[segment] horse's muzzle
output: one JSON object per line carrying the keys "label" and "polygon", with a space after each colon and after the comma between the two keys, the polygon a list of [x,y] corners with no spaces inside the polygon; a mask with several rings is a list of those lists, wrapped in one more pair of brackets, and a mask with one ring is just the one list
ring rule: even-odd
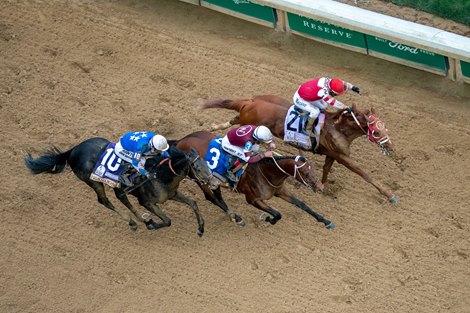
{"label": "horse's muzzle", "polygon": [[208,180],[207,185],[211,190],[215,190],[220,187],[221,181],[215,177],[213,176],[211,176]]}

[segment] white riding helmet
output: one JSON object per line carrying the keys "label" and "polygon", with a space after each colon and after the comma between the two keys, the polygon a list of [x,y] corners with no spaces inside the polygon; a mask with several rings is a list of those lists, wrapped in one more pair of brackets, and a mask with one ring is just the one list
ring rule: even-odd
{"label": "white riding helmet", "polygon": [[257,127],[256,127],[253,133],[253,137],[257,140],[264,143],[271,143],[273,139],[273,137],[271,131],[265,126],[259,126]]}
{"label": "white riding helmet", "polygon": [[160,151],[164,151],[168,150],[169,146],[167,141],[165,137],[161,135],[154,135],[150,141],[150,146],[152,151],[156,150]]}

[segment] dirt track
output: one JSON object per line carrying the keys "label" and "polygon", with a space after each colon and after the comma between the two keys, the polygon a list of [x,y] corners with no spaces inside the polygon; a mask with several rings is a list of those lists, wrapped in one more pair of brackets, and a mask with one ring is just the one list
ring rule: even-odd
{"label": "dirt track", "polygon": [[[0,189],[2,226],[0,232],[0,312],[388,312],[470,312],[470,214],[469,210],[470,86],[458,84],[434,75],[285,34],[176,1],[11,1],[0,4],[0,112],[3,138],[0,159],[5,166]],[[163,207],[172,219],[172,227],[151,233],[142,224],[134,234],[119,217],[96,202],[95,194],[69,171],[64,174],[31,176],[22,163],[27,150],[36,155],[52,144],[65,150],[89,137],[102,136],[115,141],[128,130],[155,130],[175,139],[233,117],[230,111],[198,111],[195,105],[199,98],[238,98],[261,94],[276,94],[289,98],[301,81],[323,74],[340,76],[362,87],[363,96],[347,95],[342,100],[364,107],[375,106],[386,123],[397,148],[396,160],[381,155],[376,147],[359,138],[353,145],[353,157],[399,196],[399,204],[392,206],[369,184],[339,165],[335,165],[325,194],[313,194],[301,186],[295,193],[338,226],[331,232],[303,212],[277,199],[269,202],[283,214],[283,220],[273,226],[258,221],[259,211],[245,203],[243,196],[224,192],[226,202],[248,222],[245,228],[236,227],[219,209],[206,201],[193,183],[184,182],[182,192],[197,200],[206,221],[206,235],[201,239],[196,234],[196,221],[189,208],[170,202]],[[282,153],[296,153],[293,149],[281,145]],[[322,157],[310,157],[320,169]],[[111,191],[110,200],[120,206]]]}

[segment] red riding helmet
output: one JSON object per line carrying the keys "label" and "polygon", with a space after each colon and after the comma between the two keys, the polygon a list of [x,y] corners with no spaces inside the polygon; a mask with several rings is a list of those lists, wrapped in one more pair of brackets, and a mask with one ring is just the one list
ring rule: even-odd
{"label": "red riding helmet", "polygon": [[335,78],[333,78],[329,83],[329,89],[334,93],[337,95],[342,95],[346,90],[344,82],[342,80]]}

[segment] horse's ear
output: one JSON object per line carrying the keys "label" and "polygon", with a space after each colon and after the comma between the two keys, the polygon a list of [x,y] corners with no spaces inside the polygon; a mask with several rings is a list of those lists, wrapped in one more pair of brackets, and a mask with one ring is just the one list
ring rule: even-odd
{"label": "horse's ear", "polygon": [[195,156],[198,155],[198,154],[195,148],[194,147],[190,147],[191,153],[191,154]]}

